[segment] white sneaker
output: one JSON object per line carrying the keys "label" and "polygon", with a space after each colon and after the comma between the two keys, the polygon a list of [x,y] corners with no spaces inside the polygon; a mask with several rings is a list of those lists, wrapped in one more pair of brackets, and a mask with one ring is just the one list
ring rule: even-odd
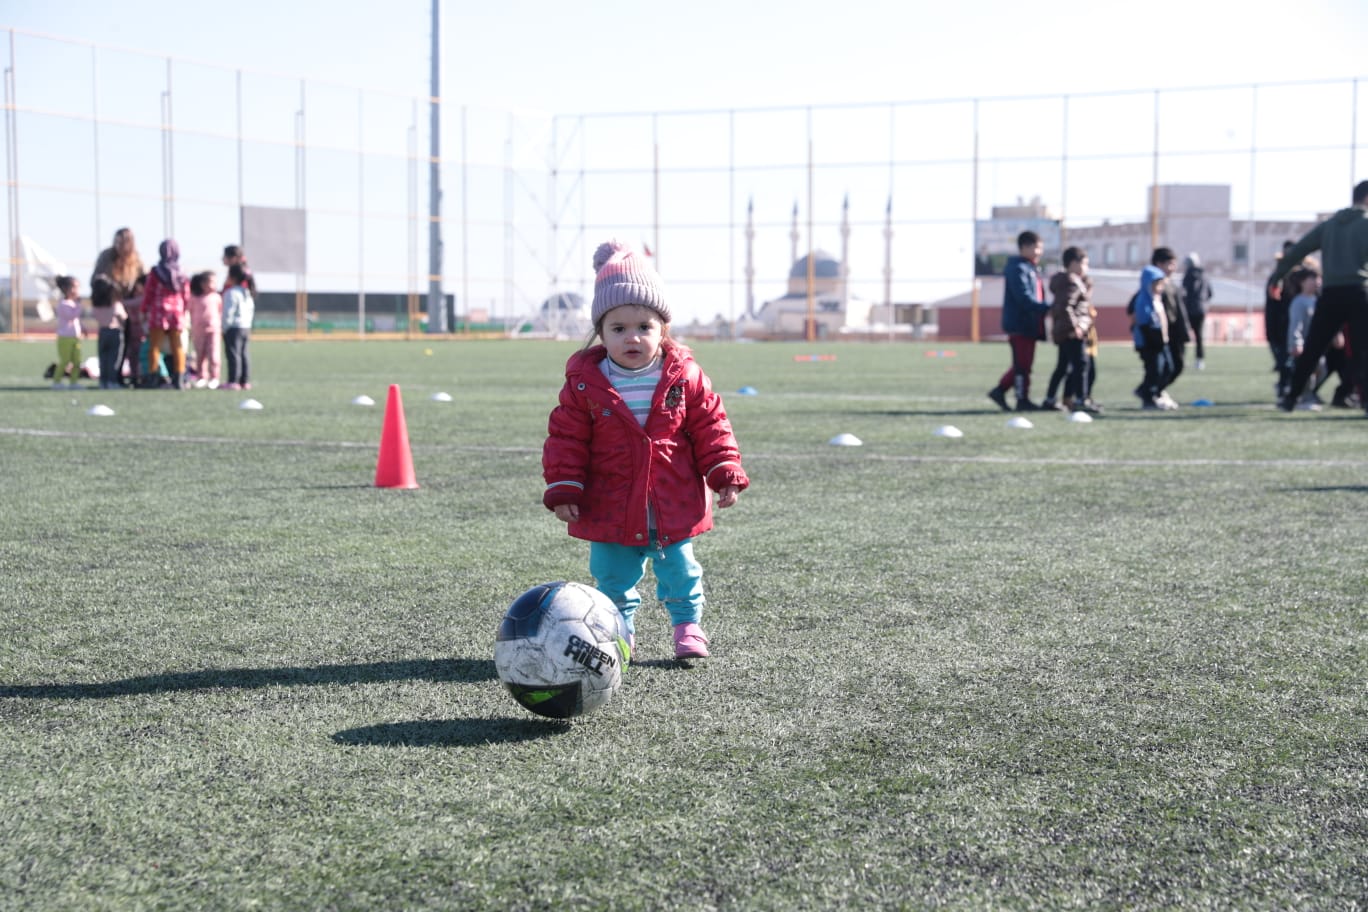
{"label": "white sneaker", "polygon": [[207,388],[212,390],[218,388],[220,384],[217,379],[212,379],[207,382]]}
{"label": "white sneaker", "polygon": [[1178,403],[1169,396],[1165,390],[1156,397],[1156,402],[1163,410],[1177,410],[1179,407]]}
{"label": "white sneaker", "polygon": [[1196,369],[1199,371],[1203,371],[1205,368],[1204,359],[1197,359],[1196,364]]}

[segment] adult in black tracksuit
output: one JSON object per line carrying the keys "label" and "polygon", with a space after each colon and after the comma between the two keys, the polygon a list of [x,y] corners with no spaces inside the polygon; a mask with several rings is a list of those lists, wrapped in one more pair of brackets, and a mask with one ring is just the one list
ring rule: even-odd
{"label": "adult in black tracksuit", "polygon": [[1279,407],[1286,411],[1292,410],[1306,383],[1334,336],[1347,324],[1351,361],[1350,373],[1362,396],[1368,379],[1368,183],[1367,179],[1354,186],[1351,207],[1341,210],[1314,228],[1285,253],[1271,279],[1277,282],[1307,255],[1318,250],[1322,253],[1322,293],[1309,327],[1303,352],[1295,361],[1287,393],[1278,400]]}

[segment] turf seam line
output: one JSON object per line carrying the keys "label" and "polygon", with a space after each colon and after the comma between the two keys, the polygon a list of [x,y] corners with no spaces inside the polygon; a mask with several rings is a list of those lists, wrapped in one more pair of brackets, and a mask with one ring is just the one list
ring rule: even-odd
{"label": "turf seam line", "polygon": [[[1053,458],[1002,456],[883,454],[867,452],[859,455],[842,453],[842,457],[879,461],[914,463],[1055,466],[1191,467],[1272,468],[1368,468],[1368,460],[1278,459],[1261,460],[1197,458],[1187,459],[1149,459]],[[197,436],[114,434],[95,434],[89,432],[0,427],[0,434],[16,436],[218,445],[377,450],[379,444],[347,441],[266,440]],[[454,451],[535,455],[541,453],[541,447],[505,447],[455,444],[415,444],[412,449],[429,452]],[[745,453],[746,461],[780,460],[785,461],[806,460],[828,455],[826,450],[803,453]]]}

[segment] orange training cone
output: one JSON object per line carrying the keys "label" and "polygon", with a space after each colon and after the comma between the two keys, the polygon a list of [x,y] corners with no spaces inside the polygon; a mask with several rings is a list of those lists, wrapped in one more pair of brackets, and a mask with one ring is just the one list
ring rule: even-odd
{"label": "orange training cone", "polygon": [[399,386],[391,384],[389,390],[375,477],[375,487],[411,489],[420,487],[416,481]]}

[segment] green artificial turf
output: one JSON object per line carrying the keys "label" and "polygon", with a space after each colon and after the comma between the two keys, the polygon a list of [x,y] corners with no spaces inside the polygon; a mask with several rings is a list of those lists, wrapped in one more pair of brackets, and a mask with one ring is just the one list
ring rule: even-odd
{"label": "green artificial turf", "polygon": [[[1033,414],[1034,429],[1013,429],[983,394],[1008,363],[1005,345],[698,344],[697,356],[725,398],[754,485],[699,543],[714,657],[689,670],[673,663],[666,614],[649,597],[638,618],[638,663],[608,708],[567,725],[528,715],[501,689],[491,660],[496,623],[514,596],[539,581],[588,578],[586,550],[541,505],[540,446],[571,344],[526,342],[253,342],[252,392],[53,391],[39,378],[51,345],[0,343],[0,457],[6,486],[0,532],[0,909],[26,909],[1336,909],[1368,908],[1368,422],[1359,411],[1285,415],[1273,409],[1266,351],[1219,347],[1175,385],[1178,413],[1142,413],[1130,391],[1140,376],[1133,351],[1104,348],[1097,393],[1108,414],[1089,425]],[[419,490],[372,487],[388,385],[400,385]],[[1043,388],[1054,354],[1046,347],[1035,380]],[[862,447],[828,445],[840,433],[859,436]]]}

